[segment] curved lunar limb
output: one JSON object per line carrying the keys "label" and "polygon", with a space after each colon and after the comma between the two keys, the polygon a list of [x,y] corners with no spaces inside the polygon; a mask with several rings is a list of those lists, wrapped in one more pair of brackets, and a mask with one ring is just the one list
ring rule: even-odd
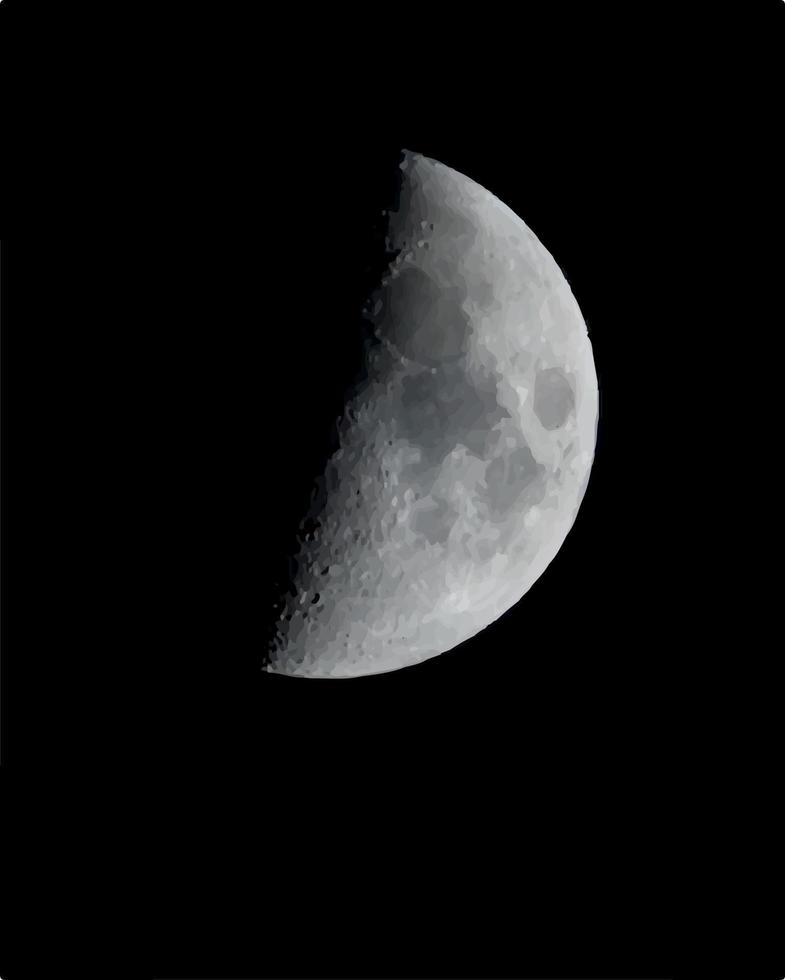
{"label": "curved lunar limb", "polygon": [[576,517],[593,461],[598,413],[598,388],[590,341],[578,304],[556,262],[521,219],[483,187],[432,159],[405,152],[399,207],[390,215],[389,244],[395,256],[370,307],[376,342],[368,351],[366,380],[353,395],[340,422],[339,444],[324,473],[322,499],[308,534],[302,536],[292,588],[282,608],[266,669],[295,677],[344,678],[390,671],[442,654],[482,630],[522,598],[556,555]]}

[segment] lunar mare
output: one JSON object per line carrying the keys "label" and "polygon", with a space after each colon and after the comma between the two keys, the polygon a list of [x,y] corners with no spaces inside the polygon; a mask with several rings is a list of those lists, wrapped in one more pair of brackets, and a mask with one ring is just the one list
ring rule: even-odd
{"label": "lunar mare", "polygon": [[296,575],[278,621],[266,669],[293,676],[341,678],[391,671],[443,653],[485,628],[523,596],[555,556],[572,525],[585,490],[594,454],[598,409],[597,379],[586,326],[570,287],[553,258],[519,217],[479,184],[434,160],[405,152],[399,208],[389,218],[389,245],[396,254],[370,307],[376,343],[368,351],[367,378],[351,399],[339,424],[339,445],[323,475],[323,498],[310,533],[301,540]]}

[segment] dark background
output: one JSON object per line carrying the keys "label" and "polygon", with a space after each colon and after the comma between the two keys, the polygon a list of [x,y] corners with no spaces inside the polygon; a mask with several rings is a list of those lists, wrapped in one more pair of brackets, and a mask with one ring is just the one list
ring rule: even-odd
{"label": "dark background", "polygon": [[[707,831],[693,804],[718,764],[720,731],[705,720],[723,624],[707,581],[704,519],[720,481],[735,478],[732,459],[713,477],[705,378],[731,319],[723,307],[741,275],[732,247],[718,264],[711,248],[728,219],[753,207],[746,195],[773,159],[777,4],[757,12],[685,20],[679,12],[563,14],[571,25],[490,11],[428,30],[415,10],[375,25],[360,14],[303,14],[304,24],[227,20],[206,9],[170,24],[141,7],[130,18],[145,44],[125,50],[121,31],[101,20],[89,70],[70,60],[66,85],[47,84],[30,96],[45,145],[31,160],[20,202],[38,201],[37,227],[75,229],[49,251],[67,253],[64,272],[10,279],[30,324],[54,323],[28,335],[53,376],[70,366],[46,412],[48,437],[62,452],[46,457],[49,479],[10,489],[57,529],[39,548],[25,547],[30,584],[46,577],[69,588],[46,612],[8,613],[13,635],[35,636],[24,661],[4,676],[29,692],[6,717],[5,767],[24,872],[14,905],[22,921],[71,912],[79,925],[55,931],[49,942],[84,975],[326,977],[656,976],[691,975],[682,948]],[[599,439],[591,480],[575,525],[553,563],[518,605],[477,636],[445,655],[391,674],[340,682],[263,675],[260,643],[296,525],[333,438],[334,421],[361,364],[364,301],[384,266],[381,211],[392,203],[398,154],[403,147],[435,158],[487,187],[525,220],[563,268],[588,324],[600,383]],[[710,533],[731,537],[734,529],[716,520]],[[28,419],[37,399],[21,386]]]}

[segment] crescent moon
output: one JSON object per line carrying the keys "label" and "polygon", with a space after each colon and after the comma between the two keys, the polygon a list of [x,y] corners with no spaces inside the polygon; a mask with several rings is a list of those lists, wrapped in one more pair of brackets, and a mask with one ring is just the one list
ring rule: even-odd
{"label": "crescent moon", "polygon": [[441,654],[481,631],[522,598],[556,555],[576,517],[588,480],[594,454],[598,416],[598,387],[590,340],[578,304],[554,259],[521,219],[480,184],[434,160],[405,151],[402,164],[399,205],[389,218],[389,244],[395,255],[370,308],[375,340],[367,355],[367,378],[347,405],[339,426],[339,447],[328,462],[322,483],[324,492],[313,530],[300,540],[296,574],[278,620],[265,665],[270,672],[312,678],[347,678],[395,670]]}

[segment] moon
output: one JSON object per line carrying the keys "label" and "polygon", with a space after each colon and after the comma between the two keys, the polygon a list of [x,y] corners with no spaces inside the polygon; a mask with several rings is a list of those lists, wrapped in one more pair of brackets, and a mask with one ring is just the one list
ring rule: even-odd
{"label": "moon", "polygon": [[365,379],[352,395],[338,424],[339,441],[320,482],[321,495],[308,532],[301,534],[294,578],[280,612],[264,669],[275,673],[310,678],[348,678],[391,671],[443,654],[486,627],[522,598],[556,555],[572,525],[585,492],[594,455],[598,414],[598,385],[588,330],[569,285],[550,253],[517,215],[481,185],[435,160],[408,151],[403,154],[399,203],[389,217],[388,243],[394,256],[367,313],[374,327]]}

